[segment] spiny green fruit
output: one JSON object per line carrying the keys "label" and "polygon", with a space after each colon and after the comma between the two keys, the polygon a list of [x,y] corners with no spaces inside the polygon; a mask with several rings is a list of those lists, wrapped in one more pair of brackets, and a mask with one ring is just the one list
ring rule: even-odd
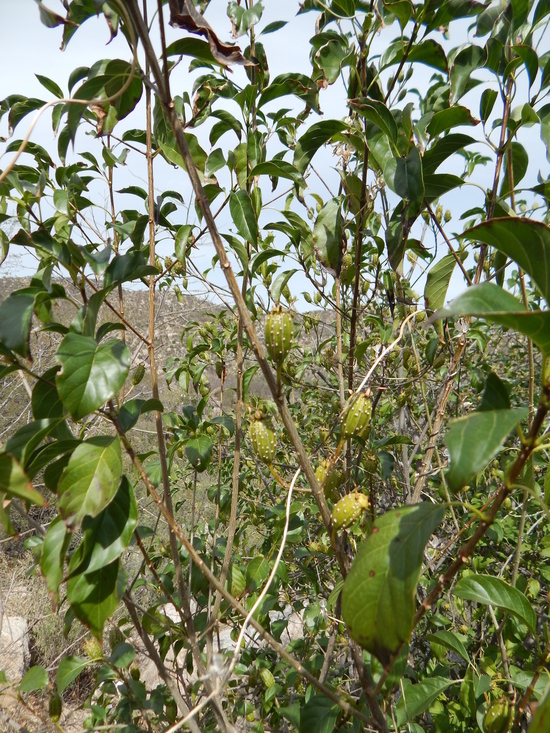
{"label": "spiny green fruit", "polygon": [[139,364],[134,371],[132,377],[132,385],[136,386],[143,380],[145,373],[145,367],[143,364]]}
{"label": "spiny green fruit", "polygon": [[49,715],[52,722],[57,723],[61,717],[62,709],[62,700],[58,693],[54,691],[49,699]]}
{"label": "spiny green fruit", "polygon": [[123,643],[125,639],[124,635],[118,626],[111,629],[109,633],[109,644],[112,651],[118,644]]}
{"label": "spiny green fruit", "polygon": [[368,430],[372,413],[372,392],[368,387],[365,392],[352,396],[348,402],[343,414],[340,429],[341,440],[347,440],[353,437],[364,437]]}
{"label": "spiny green fruit", "polygon": [[83,642],[82,647],[84,652],[88,658],[92,661],[99,661],[103,659],[103,650],[101,642],[97,638],[90,637]]}
{"label": "spiny green fruit", "polygon": [[495,702],[490,705],[484,716],[483,725],[485,733],[508,733],[511,721],[511,711],[509,702],[507,698],[503,696]]}
{"label": "spiny green fruit", "polygon": [[271,464],[275,455],[276,449],[276,440],[274,432],[264,419],[254,419],[251,424],[249,430],[249,437],[254,452],[261,461],[267,464]]}
{"label": "spiny green fruit", "polygon": [[339,496],[338,489],[342,486],[346,479],[345,473],[343,471],[339,470],[334,467],[330,471],[331,465],[330,460],[322,460],[317,468],[315,473],[318,481],[322,487],[326,498],[334,502],[338,501]]}
{"label": "spiny green fruit", "polygon": [[369,506],[369,502],[367,497],[359,492],[354,491],[338,501],[334,507],[332,513],[332,521],[333,533],[351,526],[359,519],[362,514]]}
{"label": "spiny green fruit", "polygon": [[291,348],[293,332],[293,324],[292,317],[289,311],[285,311],[278,305],[272,312],[267,315],[265,325],[265,339],[267,351],[272,359],[277,365],[283,363]]}

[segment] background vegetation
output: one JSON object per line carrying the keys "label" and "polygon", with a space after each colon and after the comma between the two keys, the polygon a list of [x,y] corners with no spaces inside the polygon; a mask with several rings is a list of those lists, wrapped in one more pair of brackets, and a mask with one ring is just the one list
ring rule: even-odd
{"label": "background vegetation", "polygon": [[[66,0],[62,16],[38,2],[42,22],[62,31],[64,46],[86,32],[85,20],[99,14],[128,43],[128,56],[72,70],[66,88],[39,74],[47,99],[11,95],[0,103],[10,134],[0,180],[2,256],[23,247],[37,258],[37,274],[8,293],[0,305],[1,399],[8,417],[0,460],[0,516],[7,534],[22,537],[70,639],[60,658],[43,649],[22,681],[2,676],[2,693],[14,688],[26,704],[43,697],[56,724],[76,681],[87,679],[86,728],[140,731],[272,730],[480,731],[548,731],[548,523],[550,495],[546,417],[550,404],[550,254],[548,152],[550,141],[550,53],[544,52],[550,5],[545,1],[421,3],[307,0],[295,10],[311,19],[310,67],[270,76],[264,41],[272,33],[288,43],[286,22],[263,23],[261,2],[229,2],[227,27],[211,26],[206,3]],[[32,141],[33,125],[42,114],[50,114],[56,141],[47,149]],[[200,312],[188,291],[210,293]],[[177,94],[187,73],[193,75],[193,93]],[[202,247],[213,254],[207,269],[197,266]],[[147,183],[125,185],[128,168]],[[145,676],[145,657],[153,663],[157,677]],[[182,185],[163,187],[166,172]],[[180,31],[167,43],[168,23]],[[445,305],[452,277],[454,300]],[[131,284],[149,288],[137,297]],[[463,45],[451,47],[456,29]]]}

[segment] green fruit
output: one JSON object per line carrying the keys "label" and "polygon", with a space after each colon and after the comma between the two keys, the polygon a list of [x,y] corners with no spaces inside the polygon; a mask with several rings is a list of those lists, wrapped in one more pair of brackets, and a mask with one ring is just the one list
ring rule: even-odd
{"label": "green fruit", "polygon": [[99,661],[103,659],[103,651],[101,642],[98,639],[90,637],[84,641],[82,647],[84,652],[88,658],[92,661]]}
{"label": "green fruit", "polygon": [[509,729],[511,721],[511,711],[508,699],[506,697],[502,697],[490,705],[484,716],[483,725],[485,733],[506,733]]}
{"label": "green fruit", "polygon": [[130,674],[132,679],[136,681],[140,680],[140,670],[138,666],[133,664],[130,668]]}
{"label": "green fruit", "polygon": [[109,635],[109,644],[112,651],[118,644],[125,642],[125,638],[120,628],[116,627],[110,630]]}
{"label": "green fruit", "polygon": [[372,392],[368,388],[366,391],[357,395],[353,395],[348,402],[343,414],[340,429],[341,440],[346,440],[350,438],[359,436],[364,438],[368,433],[369,426],[372,413]]}
{"label": "green fruit", "polygon": [[368,498],[363,494],[355,491],[340,499],[334,507],[332,513],[332,525],[334,533],[351,526],[359,519],[364,511],[368,508],[369,504]]}
{"label": "green fruit", "polygon": [[267,315],[265,325],[265,337],[266,347],[269,355],[276,364],[282,364],[290,351],[293,334],[293,324],[292,317],[289,311],[283,311],[281,307],[277,306],[272,312]]}
{"label": "green fruit", "polygon": [[259,670],[259,675],[266,688],[270,688],[274,686],[275,680],[273,675],[270,670],[266,669],[267,668],[263,668]]}
{"label": "green fruit", "polygon": [[254,420],[251,424],[249,430],[249,438],[251,442],[253,451],[260,460],[267,464],[271,464],[275,455],[276,449],[276,440],[274,432],[265,420]]}
{"label": "green fruit", "polygon": [[141,382],[144,377],[145,373],[145,367],[143,364],[139,364],[134,371],[132,377],[132,385],[137,386]]}
{"label": "green fruit", "polygon": [[338,501],[339,496],[338,489],[345,483],[346,477],[344,472],[333,467],[330,471],[330,460],[323,460],[320,463],[315,472],[317,479],[323,490],[326,498],[334,502]]}
{"label": "green fruit", "polygon": [[50,696],[49,703],[49,715],[52,722],[57,723],[61,717],[62,709],[62,700],[60,696],[55,692]]}

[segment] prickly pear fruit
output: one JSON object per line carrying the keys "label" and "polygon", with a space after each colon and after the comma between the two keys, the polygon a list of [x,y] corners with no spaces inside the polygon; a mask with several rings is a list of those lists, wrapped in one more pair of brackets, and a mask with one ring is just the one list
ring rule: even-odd
{"label": "prickly pear fruit", "polygon": [[369,502],[367,497],[359,492],[354,491],[339,500],[334,507],[332,513],[332,522],[333,532],[335,533],[342,529],[350,527],[359,519],[362,514],[369,506]]}
{"label": "prickly pear fruit", "polygon": [[293,324],[292,317],[289,311],[285,311],[278,305],[272,312],[267,315],[265,323],[265,340],[268,353],[274,362],[279,365],[283,363],[291,348],[293,332]]}
{"label": "prickly pear fruit", "polygon": [[370,389],[365,390],[367,391],[352,396],[348,402],[343,414],[340,429],[341,440],[346,440],[353,437],[367,437],[372,412],[372,393]]}
{"label": "prickly pear fruit", "polygon": [[254,452],[261,461],[267,464],[272,463],[276,450],[276,440],[274,432],[264,419],[256,419],[252,421],[249,430],[249,437]]}

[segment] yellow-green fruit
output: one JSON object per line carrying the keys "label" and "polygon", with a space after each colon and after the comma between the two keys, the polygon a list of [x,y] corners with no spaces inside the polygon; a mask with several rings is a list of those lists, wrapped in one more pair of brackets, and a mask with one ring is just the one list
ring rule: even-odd
{"label": "yellow-green fruit", "polygon": [[249,437],[254,452],[260,460],[267,464],[272,463],[276,450],[276,440],[274,432],[264,420],[254,420],[251,424],[249,430]]}
{"label": "yellow-green fruit", "polygon": [[145,367],[143,364],[139,364],[134,371],[132,377],[132,385],[137,386],[142,380],[145,374]]}
{"label": "yellow-green fruit", "polygon": [[103,652],[102,645],[98,639],[94,638],[89,638],[85,640],[82,646],[84,652],[88,658],[92,661],[99,661],[103,659]]}
{"label": "yellow-green fruit", "polygon": [[346,479],[345,473],[335,468],[330,469],[330,460],[322,460],[316,470],[316,476],[319,483],[322,487],[326,498],[334,502],[337,502],[339,496],[338,489],[342,486]]}
{"label": "yellow-green fruit", "polygon": [[50,696],[49,703],[49,715],[52,722],[57,723],[61,717],[62,709],[62,700],[58,693],[54,693]]}
{"label": "yellow-green fruit", "polygon": [[265,668],[261,668],[259,672],[260,677],[266,688],[270,688],[274,686],[275,680],[273,675],[270,670]]}
{"label": "yellow-green fruit", "polygon": [[293,324],[292,317],[289,311],[283,311],[279,306],[267,315],[265,325],[265,340],[268,353],[272,359],[277,364],[282,364],[290,351],[291,347],[293,332]]}
{"label": "yellow-green fruit", "polygon": [[364,437],[368,430],[372,413],[372,401],[370,388],[364,392],[353,396],[348,402],[343,415],[340,430],[341,439],[346,440],[350,438],[359,436]]}
{"label": "yellow-green fruit", "polygon": [[485,733],[508,733],[511,721],[511,711],[508,699],[503,697],[498,700],[489,706],[484,717],[483,725]]}
{"label": "yellow-green fruit", "polygon": [[332,525],[334,533],[351,526],[359,519],[364,511],[368,508],[369,504],[368,498],[363,494],[355,491],[340,499],[334,507],[332,513]]}

